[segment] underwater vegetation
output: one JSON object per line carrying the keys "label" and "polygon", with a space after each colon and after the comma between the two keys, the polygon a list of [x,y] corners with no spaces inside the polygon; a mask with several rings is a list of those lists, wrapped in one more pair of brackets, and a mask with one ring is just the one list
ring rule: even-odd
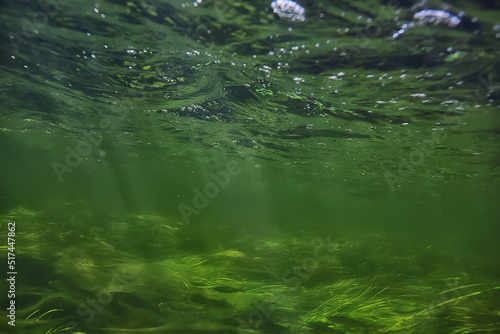
{"label": "underwater vegetation", "polygon": [[221,226],[216,240],[201,226],[197,229],[164,217],[149,215],[105,216],[82,211],[82,203],[73,203],[43,212],[34,212],[23,209],[12,210],[1,217],[2,228],[10,221],[24,222],[17,238],[24,246],[17,254],[19,266],[18,317],[18,333],[129,333],[426,333],[498,333],[500,329],[500,287],[498,274],[487,270],[493,260],[450,253],[427,244],[411,245],[399,244],[382,235],[371,235],[356,239],[338,238],[308,233],[259,236]]}
{"label": "underwater vegetation", "polygon": [[[5,46],[0,53],[0,153],[0,236],[6,241],[15,226],[15,243],[0,243],[1,259],[15,258],[16,279],[0,280],[2,302],[0,333],[33,334],[114,334],[118,333],[219,334],[427,333],[431,334],[500,333],[499,198],[500,18],[498,1],[453,1],[450,6],[434,0],[351,0],[317,1],[307,0],[85,1],[2,1],[0,23]],[[8,323],[11,302],[15,301],[16,327]]]}

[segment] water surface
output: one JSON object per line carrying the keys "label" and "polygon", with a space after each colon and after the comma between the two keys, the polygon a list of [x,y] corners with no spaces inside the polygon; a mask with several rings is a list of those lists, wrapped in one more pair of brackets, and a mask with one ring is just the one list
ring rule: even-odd
{"label": "water surface", "polygon": [[[466,12],[461,26],[418,25],[394,40],[391,36],[413,18],[412,2],[386,3],[375,1],[302,2],[306,20],[290,22],[274,16],[267,1],[203,1],[193,3],[178,1],[22,2],[0,4],[1,51],[0,196],[3,235],[9,222],[16,221],[17,290],[16,331],[54,333],[146,333],[380,333],[384,332],[495,333],[499,331],[498,279],[499,119],[500,28],[498,3],[453,1],[451,8],[430,0],[424,8]],[[3,316],[2,331],[13,330]],[[1,246],[7,260],[6,242]]]}

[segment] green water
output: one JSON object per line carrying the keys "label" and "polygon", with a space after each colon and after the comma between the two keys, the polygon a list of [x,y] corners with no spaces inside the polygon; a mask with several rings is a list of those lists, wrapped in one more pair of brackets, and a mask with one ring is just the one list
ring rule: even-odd
{"label": "green water", "polygon": [[[3,37],[0,52],[0,205],[2,272],[16,271],[15,298],[9,297],[10,281],[1,279],[2,306],[0,332],[35,333],[500,333],[499,200],[500,5],[496,2],[451,1],[453,11],[465,10],[468,18],[480,18],[476,27],[416,26],[394,41],[389,37],[413,16],[408,1],[384,5],[382,1],[300,1],[306,9],[306,21],[290,23],[273,16],[269,1],[169,1],[4,1],[0,3],[0,29]],[[9,303],[15,299],[15,327],[9,323]],[[15,249],[10,248],[8,231],[15,224]],[[442,3],[430,1],[425,8],[441,9]],[[15,268],[7,268],[13,249]]]}

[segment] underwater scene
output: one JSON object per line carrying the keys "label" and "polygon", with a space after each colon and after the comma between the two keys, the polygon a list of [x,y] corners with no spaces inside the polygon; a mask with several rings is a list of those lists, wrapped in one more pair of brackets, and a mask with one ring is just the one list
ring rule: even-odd
{"label": "underwater scene", "polygon": [[0,278],[0,333],[39,334],[110,334],[129,333],[209,334],[421,333],[431,334],[500,333],[500,0],[231,0],[20,0],[0,2]]}

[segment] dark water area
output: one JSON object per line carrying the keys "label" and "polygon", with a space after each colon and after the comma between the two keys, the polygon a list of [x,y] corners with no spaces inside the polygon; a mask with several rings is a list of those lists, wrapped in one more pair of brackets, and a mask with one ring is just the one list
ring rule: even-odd
{"label": "dark water area", "polygon": [[0,5],[0,153],[0,249],[7,279],[0,283],[3,310],[0,332],[47,333],[500,333],[499,201],[500,169],[500,3],[496,1],[313,1],[288,2],[256,1],[96,1],[1,1]]}

